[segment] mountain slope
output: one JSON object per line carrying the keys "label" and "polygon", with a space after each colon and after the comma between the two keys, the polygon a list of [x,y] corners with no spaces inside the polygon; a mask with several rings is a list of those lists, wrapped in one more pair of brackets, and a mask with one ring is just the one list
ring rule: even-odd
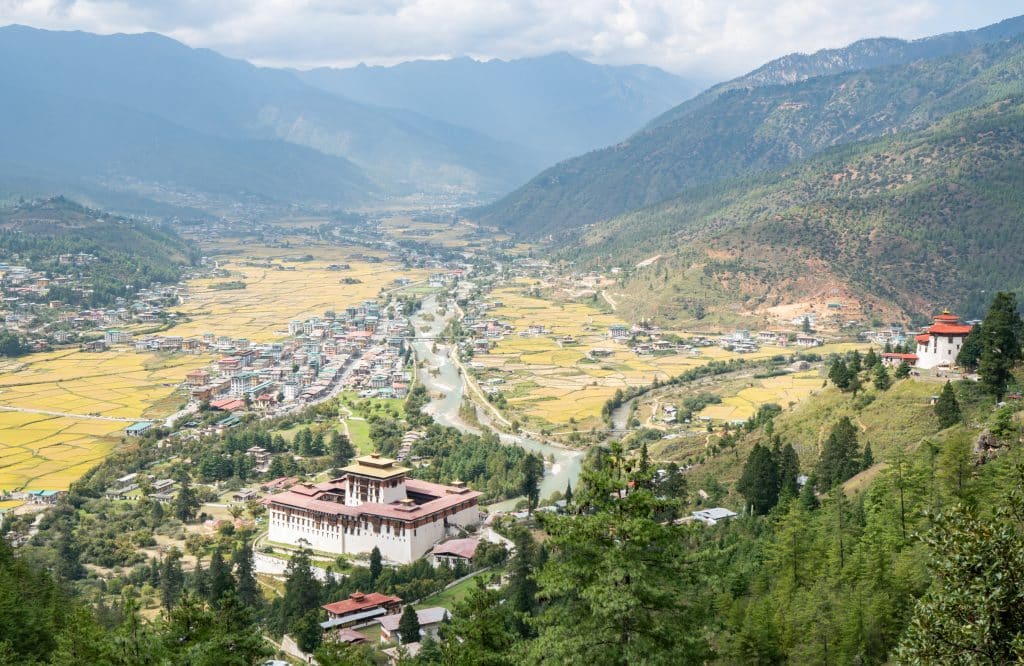
{"label": "mountain slope", "polygon": [[333,95],[305,84],[290,72],[256,67],[203,49],[194,49],[157,34],[101,36],[77,32],[52,32],[17,26],[0,27],[0,83],[6,87],[79,100],[81,107],[104,104],[159,118],[175,126],[204,135],[239,141],[260,141],[299,145],[356,163],[390,193],[458,187],[473,191],[500,192],[526,174],[513,149],[477,133],[405,111],[374,108]]}
{"label": "mountain slope", "polygon": [[410,110],[523,147],[538,168],[621,139],[664,111],[697,92],[696,86],[664,71],[646,66],[615,67],[595,65],[564,53],[509,61],[493,60],[482,62],[467,58],[438,61],[414,61],[390,67],[320,68],[296,74],[304,81],[328,91],[366,104]]}
{"label": "mountain slope", "polygon": [[569,160],[545,171],[518,190],[494,204],[467,213],[476,220],[536,237],[609,218],[671,198],[687,187],[779,167],[835,145],[924,127],[949,113],[984,101],[993,95],[1021,89],[1022,79],[1018,58],[1024,41],[1019,35],[1013,39],[986,44],[957,55],[916,61],[909,64],[812,78],[787,85],[736,88],[702,96],[682,106],[692,109],[682,114],[677,109],[620,144]]}
{"label": "mountain slope", "polygon": [[1024,94],[954,114],[928,129],[833,149],[793,167],[756,177],[690,189],[677,199],[575,233],[576,241],[562,256],[590,265],[629,265],[656,254],[663,258],[642,269],[631,269],[617,301],[635,315],[663,314],[682,318],[740,301],[748,314],[761,316],[776,306],[843,293],[865,301],[876,314],[893,317],[905,314],[925,316],[947,306],[972,317],[982,314],[993,289],[1024,290],[1024,265],[1018,259],[1024,251]]}

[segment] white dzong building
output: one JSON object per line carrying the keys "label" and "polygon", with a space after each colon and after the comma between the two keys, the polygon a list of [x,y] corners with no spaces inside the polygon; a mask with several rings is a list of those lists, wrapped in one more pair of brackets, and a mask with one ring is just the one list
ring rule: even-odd
{"label": "white dzong building", "polygon": [[961,323],[958,316],[945,311],[934,317],[934,323],[915,338],[917,343],[916,356],[917,356],[916,367],[924,369],[953,366],[967,336],[973,328],[969,325]]}
{"label": "white dzong building", "polygon": [[357,458],[352,464],[344,468],[342,477],[318,484],[298,484],[287,491],[265,498],[269,520],[268,540],[330,553],[347,554],[367,554],[378,546],[384,559],[397,563],[410,563],[420,558],[435,545],[465,527],[479,523],[479,492],[470,490],[463,484],[444,485],[406,478],[409,469],[395,464],[395,460],[374,454]]}

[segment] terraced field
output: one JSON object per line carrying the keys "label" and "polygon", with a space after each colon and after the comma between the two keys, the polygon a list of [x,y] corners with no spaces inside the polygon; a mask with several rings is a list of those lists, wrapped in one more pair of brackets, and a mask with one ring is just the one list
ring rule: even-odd
{"label": "terraced field", "polygon": [[120,442],[123,429],[134,420],[166,416],[173,408],[169,399],[188,370],[204,365],[209,359],[192,356],[162,356],[115,350],[102,353],[67,351],[38,354],[0,364],[0,490],[63,489],[107,455]]}
{"label": "terraced field", "polygon": [[[494,386],[503,392],[511,406],[522,416],[540,426],[576,424],[582,429],[599,425],[602,406],[617,390],[667,379],[689,369],[717,360],[736,358],[755,360],[794,352],[791,348],[763,347],[756,353],[738,354],[716,347],[700,348],[699,355],[681,354],[640,356],[607,338],[608,325],[627,322],[582,303],[561,303],[524,295],[526,284],[495,290],[489,297],[502,303],[487,315],[515,325],[516,332],[499,341],[489,354],[476,355],[473,360],[484,366],[479,372],[481,384]],[[791,376],[766,379],[763,385],[747,389],[718,405],[711,406],[707,415],[717,420],[745,419],[765,402],[795,403],[806,396],[821,379]],[[813,351],[823,354],[842,351],[861,346],[852,343],[828,344]],[[531,337],[519,336],[531,325],[543,325],[549,333]],[[611,349],[611,356],[598,359],[588,359],[588,351],[595,348]],[[574,336],[577,344],[563,345],[555,338],[566,335]]]}

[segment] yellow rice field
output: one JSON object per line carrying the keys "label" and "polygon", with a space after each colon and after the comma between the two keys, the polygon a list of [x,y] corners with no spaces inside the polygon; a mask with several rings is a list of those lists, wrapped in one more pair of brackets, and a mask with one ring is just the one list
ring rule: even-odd
{"label": "yellow rice field", "polygon": [[36,410],[55,414],[0,410],[0,490],[65,489],[87,470],[101,461],[120,442],[123,430],[130,422],[85,417],[91,415],[134,420],[167,415],[152,413],[153,404],[171,395],[189,370],[207,363],[209,359],[191,356],[161,356],[124,350],[90,353],[65,350],[32,355],[0,364],[0,408]]}
{"label": "yellow rice field", "polygon": [[[699,356],[683,354],[638,356],[625,346],[607,338],[607,328],[612,324],[627,322],[582,303],[560,303],[525,295],[526,283],[493,291],[490,298],[502,304],[487,315],[514,324],[516,332],[499,341],[489,354],[477,355],[473,360],[484,365],[486,377],[500,377],[505,381],[499,387],[511,403],[526,416],[557,425],[574,421],[582,427],[596,425],[603,405],[618,389],[651,383],[655,379],[664,380],[711,361],[738,358],[754,360],[792,353],[793,349],[764,346],[757,353],[739,354],[716,347],[701,348]],[[766,380],[763,386],[751,389],[708,409],[718,411],[711,418],[728,420],[746,418],[763,402],[795,402],[806,396],[815,382],[808,378],[779,377]],[[853,343],[828,344],[813,350],[823,355],[863,346]],[[533,337],[522,337],[517,334],[533,324],[544,326],[550,333]],[[588,351],[596,347],[612,350],[611,356],[594,360],[587,359]],[[555,336],[574,335],[578,344],[560,346]]]}
{"label": "yellow rice field", "polygon": [[[405,270],[392,263],[352,262],[342,252],[332,255],[323,251],[313,255],[319,258],[309,262],[281,263],[296,270],[281,270],[241,265],[246,260],[234,259],[220,265],[231,272],[231,277],[191,281],[189,299],[176,309],[189,317],[191,321],[176,326],[168,333],[183,336],[200,335],[207,332],[234,337],[246,337],[256,342],[265,342],[285,337],[289,320],[323,315],[325,310],[342,308],[376,296],[397,278],[424,279],[428,272],[421,270]],[[228,280],[246,282],[244,290],[216,290],[209,287]],[[350,269],[342,271],[328,271],[327,266],[333,263],[349,263]],[[359,280],[360,284],[341,284],[344,277]],[[306,250],[295,250],[295,254],[305,254]]]}

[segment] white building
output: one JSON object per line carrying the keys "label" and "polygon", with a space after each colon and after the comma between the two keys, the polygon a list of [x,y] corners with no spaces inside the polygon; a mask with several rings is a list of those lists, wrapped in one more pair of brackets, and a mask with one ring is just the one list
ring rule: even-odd
{"label": "white building", "polygon": [[916,364],[918,368],[927,369],[943,366],[947,367],[955,365],[957,357],[966,337],[973,328],[969,325],[960,323],[959,317],[946,311],[934,318],[934,323],[916,337],[917,347],[916,354],[918,358]]}
{"label": "white building", "polygon": [[479,523],[478,501],[481,493],[467,489],[464,484],[444,485],[406,478],[407,468],[396,465],[394,460],[374,455],[358,457],[353,464],[343,468],[344,474],[339,478],[319,484],[299,484],[287,491],[267,498],[270,540],[296,545],[303,545],[319,551],[348,554],[369,553],[376,545],[386,560],[398,563],[409,563],[418,559],[456,530]]}

